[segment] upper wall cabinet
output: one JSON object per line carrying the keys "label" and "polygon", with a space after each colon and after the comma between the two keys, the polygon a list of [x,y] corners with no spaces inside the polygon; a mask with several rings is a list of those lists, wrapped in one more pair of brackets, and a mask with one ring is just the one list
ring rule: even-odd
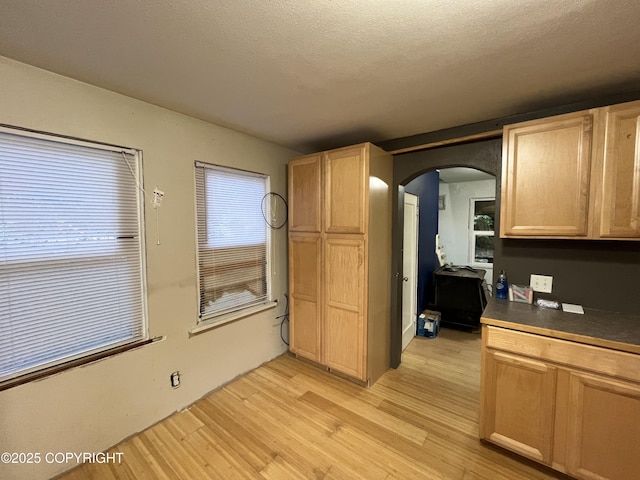
{"label": "upper wall cabinet", "polygon": [[[288,190],[289,194],[289,227],[292,232],[312,232],[319,233],[321,229],[321,177],[322,153],[305,156],[300,158],[289,166]],[[292,208],[294,204],[296,208]]]}
{"label": "upper wall cabinet", "polygon": [[501,237],[609,239],[640,239],[640,136],[638,132],[640,112],[640,101],[563,115],[506,126],[504,132],[501,208]]}
{"label": "upper wall cabinet", "polygon": [[605,131],[605,140],[602,157],[603,161],[602,169],[603,175],[601,182],[602,204],[599,233],[601,237],[609,238],[640,237],[640,115],[640,102],[603,108],[603,119]]}
{"label": "upper wall cabinet", "polygon": [[501,232],[506,236],[578,236],[587,234],[587,225],[589,174],[593,117],[589,111],[549,118],[505,127],[504,136],[502,191]]}

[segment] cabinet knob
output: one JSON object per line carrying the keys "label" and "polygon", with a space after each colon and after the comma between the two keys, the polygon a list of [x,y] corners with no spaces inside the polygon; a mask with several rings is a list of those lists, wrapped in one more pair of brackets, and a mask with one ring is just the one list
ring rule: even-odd
{"label": "cabinet knob", "polygon": [[409,278],[405,276],[404,278],[403,276],[403,281],[407,282],[409,279]]}

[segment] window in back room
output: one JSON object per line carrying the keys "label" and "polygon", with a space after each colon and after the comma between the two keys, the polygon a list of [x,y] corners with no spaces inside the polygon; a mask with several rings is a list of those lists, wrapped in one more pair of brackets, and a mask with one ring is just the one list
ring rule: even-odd
{"label": "window in back room", "polygon": [[0,130],[0,382],[7,381],[115,348],[137,343],[147,338],[141,203],[138,181],[141,164],[141,153],[133,150],[6,128]]}
{"label": "window in back room", "polygon": [[470,201],[470,224],[469,228],[470,234],[470,249],[469,256],[471,265],[482,267],[487,266],[492,267],[494,254],[494,233],[495,211],[495,198],[472,198]]}

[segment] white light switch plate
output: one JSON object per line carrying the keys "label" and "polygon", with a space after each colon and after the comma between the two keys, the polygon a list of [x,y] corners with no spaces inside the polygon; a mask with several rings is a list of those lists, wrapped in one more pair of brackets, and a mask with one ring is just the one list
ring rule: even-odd
{"label": "white light switch plate", "polygon": [[531,274],[530,281],[530,285],[534,292],[548,293],[552,293],[552,289],[553,277],[543,275]]}

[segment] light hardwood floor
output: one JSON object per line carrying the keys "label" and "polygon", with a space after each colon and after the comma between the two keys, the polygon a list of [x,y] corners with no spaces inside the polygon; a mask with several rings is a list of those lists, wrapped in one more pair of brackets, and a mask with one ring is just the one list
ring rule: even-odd
{"label": "light hardwood floor", "polygon": [[568,478],[540,468],[478,442],[480,335],[444,329],[437,339],[415,338],[404,353],[400,369],[388,371],[369,389],[355,385],[286,354],[258,368],[194,404],[187,410],[176,414],[109,450],[123,453],[122,464],[86,464],[61,477],[66,480],[87,479],[364,479],[538,480]]}

